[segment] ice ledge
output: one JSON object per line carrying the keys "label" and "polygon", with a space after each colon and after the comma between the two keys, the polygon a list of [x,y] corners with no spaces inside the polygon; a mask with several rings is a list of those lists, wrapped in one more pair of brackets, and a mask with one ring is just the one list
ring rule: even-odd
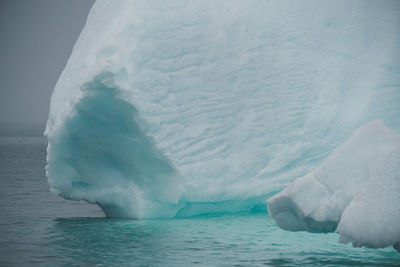
{"label": "ice ledge", "polygon": [[400,134],[391,130],[381,121],[372,121],[358,129],[349,139],[340,146],[313,172],[303,177],[297,179],[286,188],[267,201],[269,215],[282,229],[291,231],[328,232],[337,232],[341,235],[340,243],[352,242],[353,246],[363,246],[373,248],[380,248],[392,245],[399,252],[400,231]]}

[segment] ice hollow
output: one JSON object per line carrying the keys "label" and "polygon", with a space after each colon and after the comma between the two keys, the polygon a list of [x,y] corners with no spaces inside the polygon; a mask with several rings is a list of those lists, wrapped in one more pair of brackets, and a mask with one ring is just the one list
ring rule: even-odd
{"label": "ice hollow", "polygon": [[[107,216],[114,217],[132,217],[137,218],[148,217],[152,207],[165,203],[177,203],[180,196],[180,186],[178,176],[169,160],[155,147],[151,138],[142,132],[137,112],[133,106],[121,98],[117,88],[112,87],[111,74],[104,73],[82,87],[86,95],[75,105],[73,114],[63,124],[49,145],[47,173],[53,188],[62,188],[59,194],[68,199],[80,199],[99,204]],[[169,211],[164,208],[158,212],[158,216],[173,216],[177,210]],[[53,180],[52,176],[58,178]],[[143,205],[147,205],[144,210]]]}
{"label": "ice hollow", "polygon": [[[108,217],[146,218],[188,216],[204,213],[247,211],[265,207],[265,200],[297,178],[312,172],[341,144],[353,134],[356,129],[372,120],[383,120],[391,129],[400,130],[400,94],[399,1],[333,1],[329,2],[307,1],[300,3],[289,1],[169,1],[98,0],[92,7],[85,26],[57,83],[52,96],[46,135],[49,141],[47,161],[47,177],[53,192],[68,199],[88,201],[99,205]],[[341,212],[335,211],[323,225],[318,220],[308,222],[319,226],[318,231],[335,230]],[[345,238],[352,239],[350,227],[339,226]],[[386,180],[395,179],[391,171],[381,175]],[[312,190],[319,194],[318,184]]]}

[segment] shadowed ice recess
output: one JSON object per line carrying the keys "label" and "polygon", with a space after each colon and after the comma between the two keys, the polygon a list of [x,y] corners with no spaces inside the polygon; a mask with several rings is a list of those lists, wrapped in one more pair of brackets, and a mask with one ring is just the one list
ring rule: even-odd
{"label": "shadowed ice recess", "polygon": [[[342,236],[341,240],[358,246],[381,247],[393,245],[400,240],[400,178],[399,174],[400,82],[400,1],[304,1],[300,3],[288,1],[108,1],[98,0],[91,9],[87,22],[59,79],[52,95],[49,118],[45,134],[49,142],[47,152],[47,177],[53,192],[67,199],[88,201],[99,205],[107,217],[132,218],[186,217],[202,214],[265,211],[268,197],[270,214],[283,229],[319,232],[338,231]],[[277,195],[271,197],[297,179],[310,179],[314,175],[321,175],[298,190],[292,185]],[[371,241],[371,228],[378,238]],[[352,212],[357,215],[360,222],[351,217]],[[314,184],[326,180],[329,185]],[[373,157],[375,150],[383,157]],[[362,224],[361,230],[353,226]],[[343,181],[335,184],[328,181]]]}

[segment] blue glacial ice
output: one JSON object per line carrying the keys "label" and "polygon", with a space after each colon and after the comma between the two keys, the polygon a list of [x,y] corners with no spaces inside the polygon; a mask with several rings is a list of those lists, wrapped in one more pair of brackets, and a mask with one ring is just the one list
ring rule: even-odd
{"label": "blue glacial ice", "polygon": [[[91,9],[87,22],[56,85],[51,99],[50,112],[45,134],[49,140],[46,172],[52,191],[65,198],[98,204],[109,217],[144,218],[190,216],[203,213],[236,212],[265,208],[265,200],[298,178],[314,172],[330,154],[362,126],[373,120],[382,120],[391,130],[400,131],[400,2],[396,1],[272,1],[166,1],[98,0]],[[360,204],[368,196],[371,203],[388,188],[398,193],[399,177],[396,159],[388,157],[388,173],[379,172],[363,190],[369,192],[375,183],[391,183],[397,187],[382,185],[379,192],[358,194],[346,209],[354,209],[364,216],[370,211]],[[342,241],[357,240],[358,244],[371,244],[351,228],[353,217],[337,210],[334,218],[329,218],[317,231],[337,230],[342,236]],[[343,162],[352,162],[353,151],[343,155]],[[373,138],[364,146],[375,149]],[[290,227],[307,230],[301,223]],[[384,211],[376,207],[376,214]],[[361,167],[357,172],[367,172]],[[381,122],[379,128],[386,129]]]}

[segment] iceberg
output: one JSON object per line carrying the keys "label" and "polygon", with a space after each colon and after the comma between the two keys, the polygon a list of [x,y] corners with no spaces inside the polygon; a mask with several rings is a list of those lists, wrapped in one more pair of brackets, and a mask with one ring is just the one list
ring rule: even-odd
{"label": "iceberg", "polygon": [[267,200],[269,214],[282,229],[293,231],[330,232],[337,231],[341,236],[340,243],[352,242],[354,246],[363,246],[375,248],[380,248],[392,245],[398,250],[400,236],[400,134],[387,128],[382,121],[373,121],[360,128],[345,142],[336,149],[332,153],[316,170],[296,180],[279,193]]}
{"label": "iceberg", "polygon": [[[399,1],[334,1],[329,2],[311,1],[296,2],[290,1],[184,1],[98,0],[92,7],[85,26],[53,91],[45,134],[48,140],[46,173],[52,192],[67,199],[82,200],[99,205],[108,217],[138,218],[183,217],[206,213],[235,212],[266,209],[265,201],[295,179],[313,171],[359,127],[378,118],[395,130],[400,129],[400,48],[399,44],[400,30]],[[347,239],[353,239],[347,224],[339,227]],[[334,229],[337,224],[333,223],[324,228]],[[395,179],[389,173],[384,179]]]}

